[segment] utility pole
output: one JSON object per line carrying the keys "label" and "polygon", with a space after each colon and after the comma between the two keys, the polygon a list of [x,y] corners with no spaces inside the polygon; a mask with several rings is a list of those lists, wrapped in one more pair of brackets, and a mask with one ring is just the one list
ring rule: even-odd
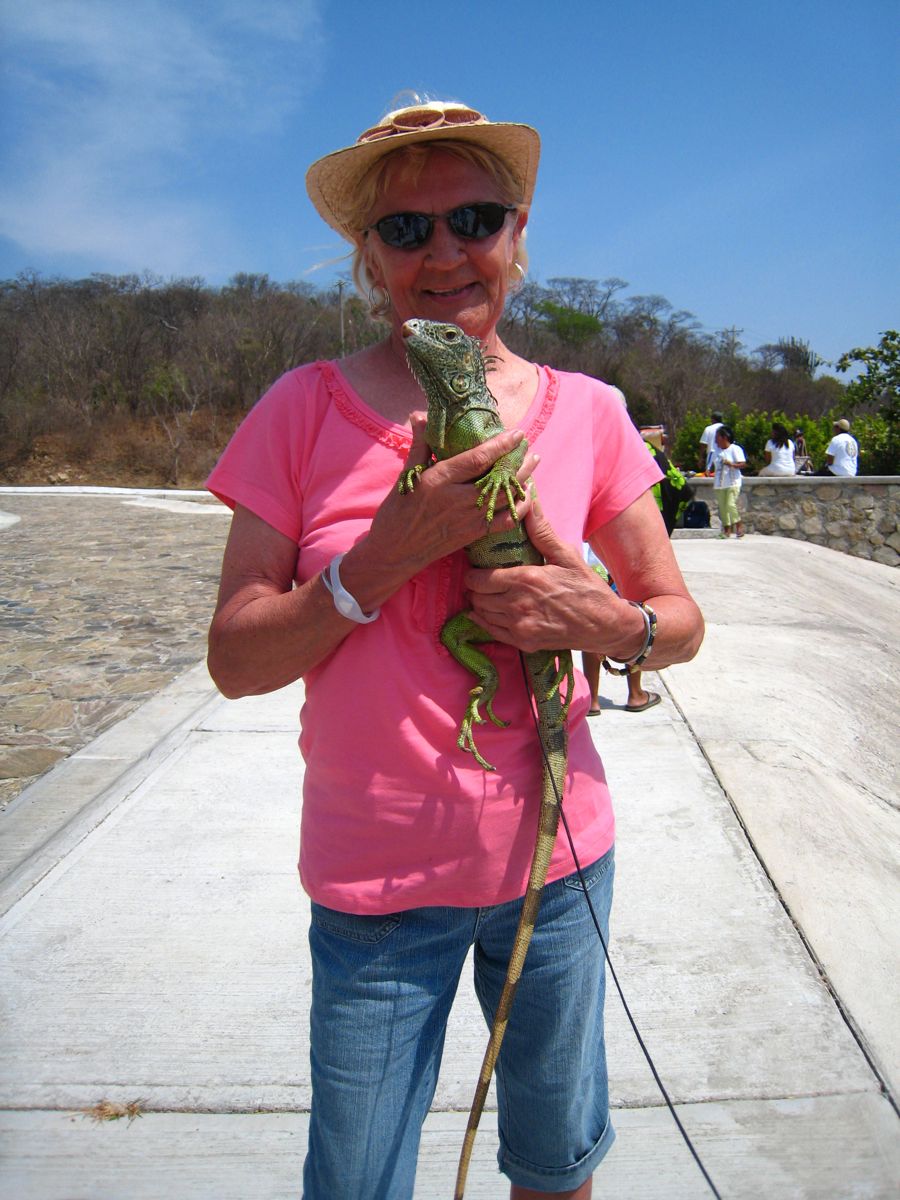
{"label": "utility pole", "polygon": [[739,344],[739,337],[743,333],[743,329],[738,329],[734,325],[721,331],[721,335],[722,343],[729,357],[733,359],[736,355]]}

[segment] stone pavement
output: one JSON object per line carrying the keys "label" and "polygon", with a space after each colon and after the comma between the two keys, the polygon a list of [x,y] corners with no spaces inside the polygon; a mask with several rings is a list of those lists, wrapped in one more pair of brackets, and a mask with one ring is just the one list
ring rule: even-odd
{"label": "stone pavement", "polygon": [[205,493],[119,492],[113,489],[0,489],[0,793],[1,808],[35,778],[127,714],[202,657],[227,528],[226,510]]}
{"label": "stone pavement", "polygon": [[[898,972],[898,813],[891,805],[898,698],[884,683],[896,668],[896,571],[798,543],[749,537],[742,542],[678,541],[676,551],[708,620],[708,637],[696,661],[647,678],[665,702],[643,714],[623,713],[624,685],[607,679],[604,715],[591,723],[616,796],[619,832],[612,956],[639,1026],[723,1197],[890,1197],[900,1181],[899,1123],[883,1088],[900,1083],[896,996]],[[216,696],[198,664],[23,792],[1,820],[11,849],[0,886],[0,967],[3,983],[0,1188],[18,1200],[275,1200],[297,1196],[309,1094],[306,1035],[309,987],[305,905],[294,870],[300,766],[294,741],[302,687],[230,704]],[[608,1039],[617,1144],[597,1175],[596,1194],[681,1200],[709,1194],[666,1112],[611,989]],[[438,1092],[425,1129],[416,1200],[448,1196],[485,1033],[467,980],[455,1005]],[[477,1144],[469,1200],[505,1195],[495,1168],[495,1117],[489,1115]],[[143,1109],[141,1118],[96,1124],[84,1113],[103,1100]],[[869,689],[826,683],[859,654],[870,664]]]}

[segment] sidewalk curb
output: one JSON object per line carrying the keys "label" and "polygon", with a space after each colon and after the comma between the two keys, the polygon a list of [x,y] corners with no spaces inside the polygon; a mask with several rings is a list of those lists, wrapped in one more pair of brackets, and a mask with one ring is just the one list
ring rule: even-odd
{"label": "sidewalk curb", "polygon": [[64,495],[90,495],[105,496],[136,495],[167,498],[189,496],[203,497],[210,501],[214,499],[206,489],[151,488],[91,485],[0,485],[0,495],[39,495],[43,496]]}
{"label": "sidewalk curb", "polygon": [[2,816],[3,850],[0,859],[0,915],[6,914],[182,744],[200,719],[224,701],[210,680],[204,659],[169,683],[145,703],[27,787],[9,805]]}

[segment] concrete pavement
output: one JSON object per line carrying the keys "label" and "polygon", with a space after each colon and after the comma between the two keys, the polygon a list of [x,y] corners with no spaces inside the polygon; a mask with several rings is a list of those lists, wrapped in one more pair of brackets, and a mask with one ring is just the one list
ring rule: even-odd
{"label": "concrete pavement", "polygon": [[215,595],[229,519],[228,510],[206,493],[147,491],[106,488],[0,488],[0,746],[0,808],[50,767],[82,748],[198,661],[204,653],[211,598]]}
{"label": "concrete pavement", "polygon": [[[882,1088],[900,1083],[896,1013],[900,839],[895,782],[897,572],[797,542],[749,537],[737,542],[680,539],[676,551],[708,621],[708,637],[696,661],[645,679],[665,703],[643,714],[624,713],[622,681],[604,680],[607,709],[592,724],[616,797],[619,831],[612,956],[633,1012],[680,1113],[723,1197],[885,1197],[897,1195],[900,1159],[897,1116]],[[273,1200],[298,1196],[309,1094],[306,1031],[309,989],[304,900],[294,870],[301,767],[295,746],[300,685],[271,696],[230,703],[216,697],[200,664],[18,796],[2,819],[6,854],[0,938],[4,1002],[0,1187],[16,1200]],[[596,1195],[688,1199],[710,1194],[670,1121],[612,988],[609,1000],[609,1059],[618,1142],[596,1177]],[[448,1196],[485,1035],[468,981],[454,1009],[434,1111],[426,1123],[416,1200]],[[492,1113],[478,1141],[468,1196],[487,1200],[507,1193],[496,1171]],[[99,1124],[82,1113],[102,1100],[140,1104],[144,1116]]]}

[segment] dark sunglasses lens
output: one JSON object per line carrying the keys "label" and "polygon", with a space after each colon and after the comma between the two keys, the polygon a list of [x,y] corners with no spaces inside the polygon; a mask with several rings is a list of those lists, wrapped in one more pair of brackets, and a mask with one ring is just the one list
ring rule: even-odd
{"label": "dark sunglasses lens", "polygon": [[[462,206],[447,214],[448,222],[455,235],[472,240],[480,240],[494,235],[500,230],[510,209],[500,203],[486,202]],[[434,218],[425,213],[407,212],[387,216],[376,222],[374,227],[385,244],[395,248],[418,248],[427,242],[433,230]]]}
{"label": "dark sunglasses lens", "polygon": [[431,218],[422,213],[399,213],[384,218],[377,222],[375,227],[384,244],[397,248],[411,248],[423,245],[430,235],[433,225]]}
{"label": "dark sunglasses lens", "polygon": [[503,225],[508,209],[499,203],[480,203],[460,207],[449,214],[448,218],[451,228],[457,235],[469,239],[478,240],[493,236]]}

